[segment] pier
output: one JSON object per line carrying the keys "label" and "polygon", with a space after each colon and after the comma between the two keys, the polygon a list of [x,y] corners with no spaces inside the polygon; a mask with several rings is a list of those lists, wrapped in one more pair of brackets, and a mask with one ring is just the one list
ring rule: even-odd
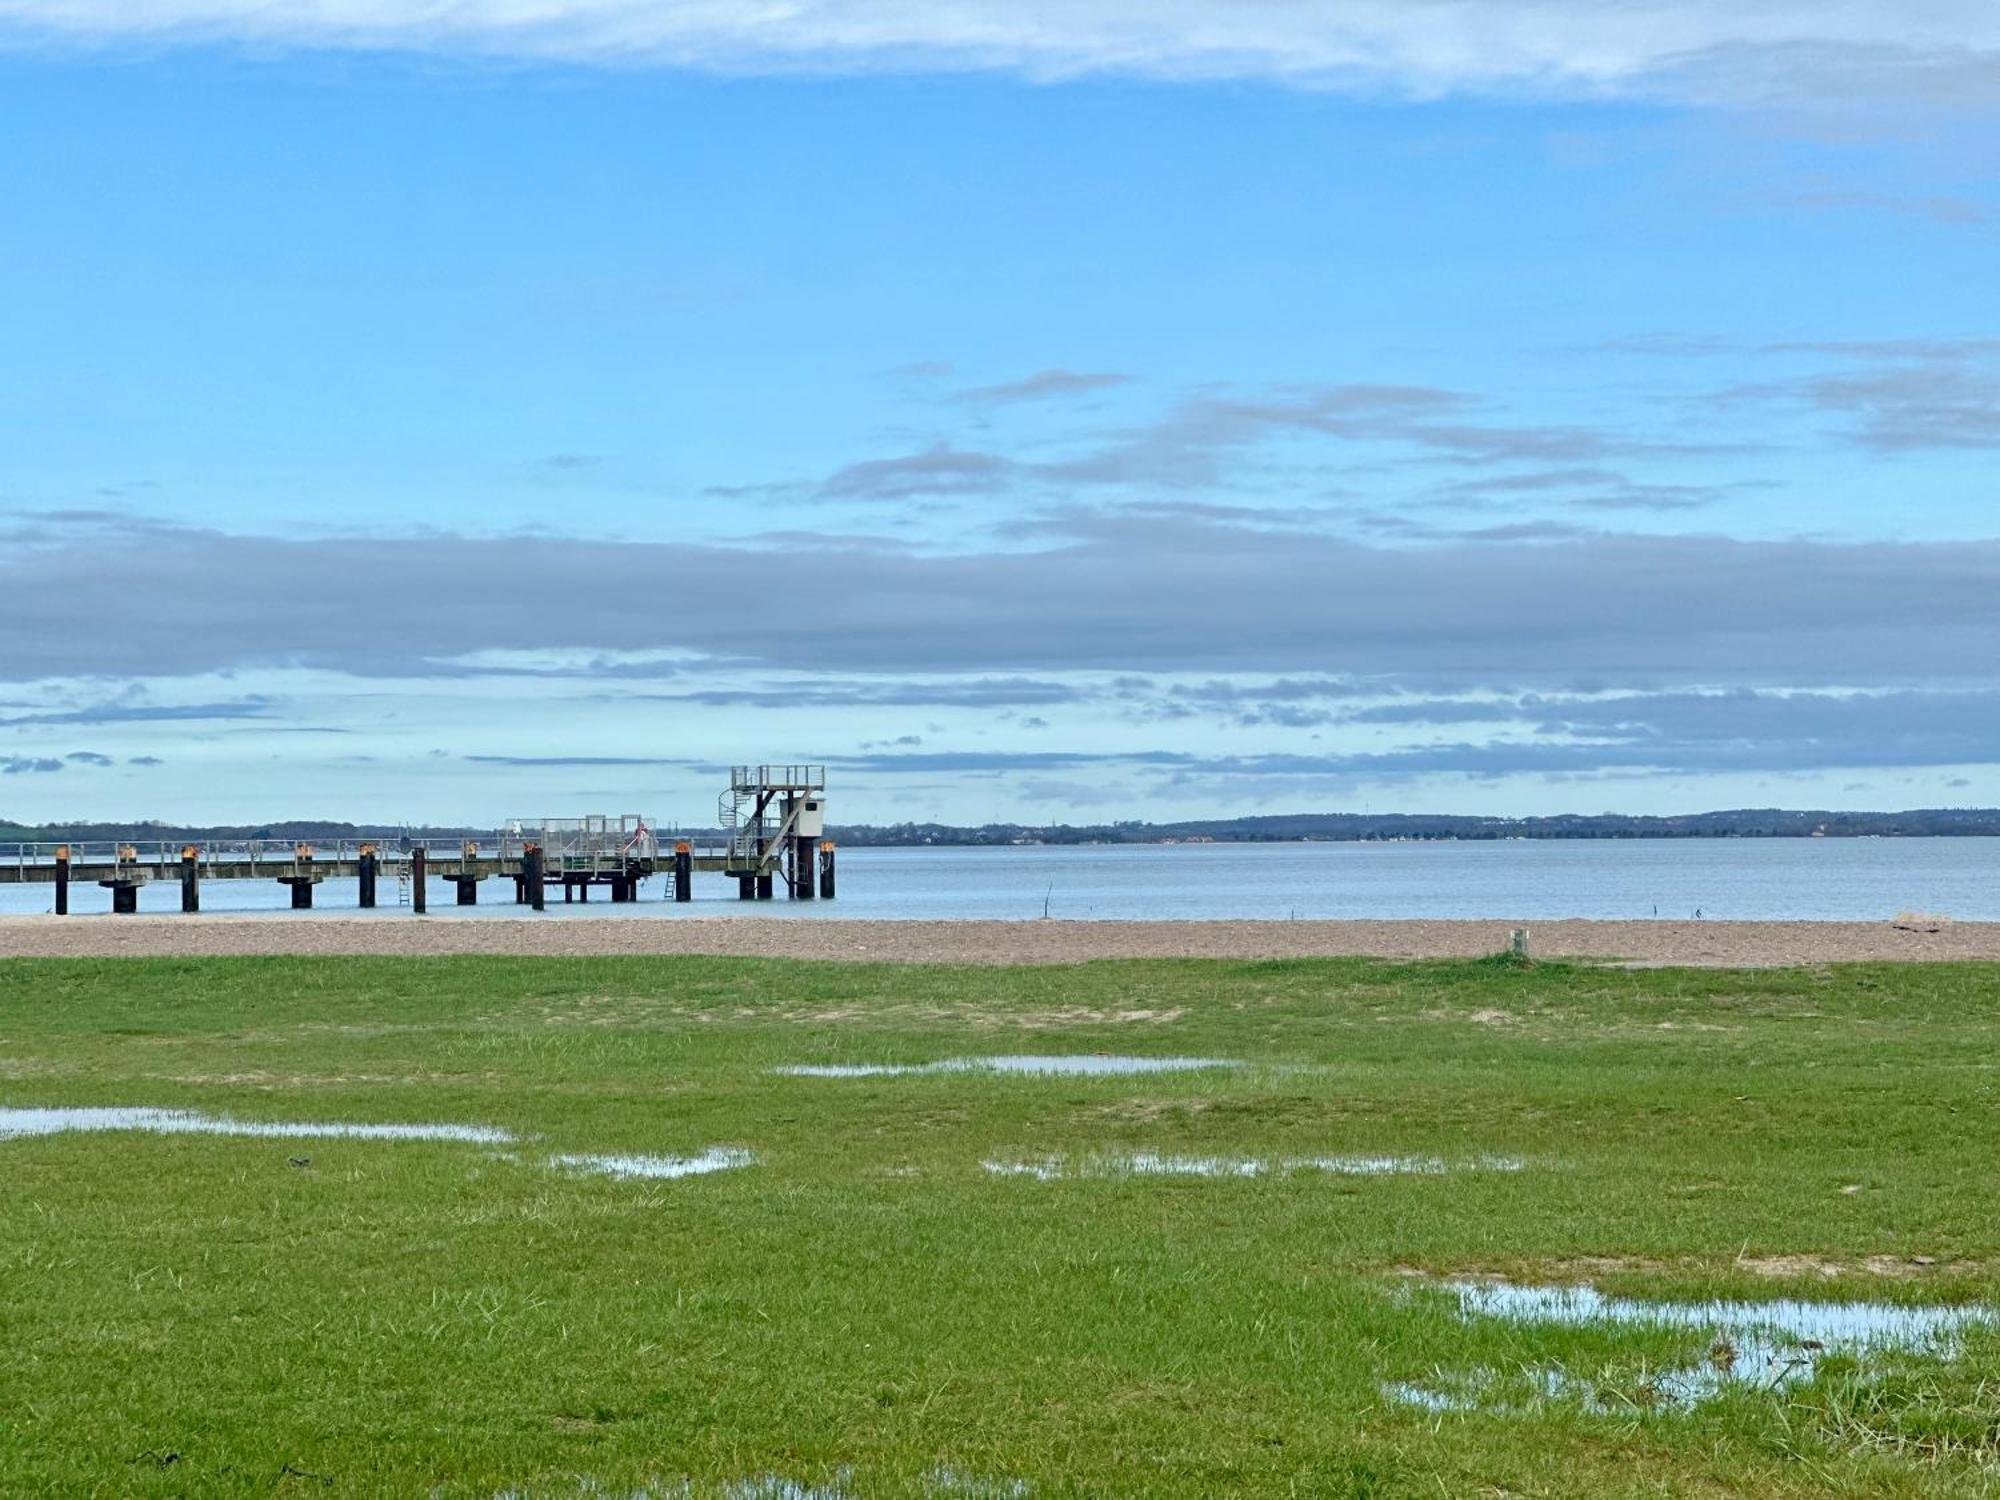
{"label": "pier", "polygon": [[511,820],[501,831],[475,838],[338,840],[313,844],[253,839],[209,842],[27,843],[0,848],[0,884],[51,884],[56,915],[70,915],[77,887],[105,889],[113,913],[137,913],[142,890],[154,885],[175,889],[183,912],[199,912],[203,885],[217,881],[273,881],[289,888],[291,909],[312,910],[316,888],[331,878],[356,880],[360,909],[380,906],[385,887],[395,905],[425,915],[434,880],[446,883],[459,907],[479,905],[482,886],[492,880],[515,904],[544,911],[554,889],[564,904],[587,904],[596,890],[614,904],[637,902],[646,881],[662,876],[671,902],[691,903],[696,874],[720,874],[734,883],[739,900],[770,900],[782,889],[792,900],[834,899],[837,849],[825,836],[825,768],[813,765],[734,766],[713,827],[662,835],[657,824],[639,815]]}

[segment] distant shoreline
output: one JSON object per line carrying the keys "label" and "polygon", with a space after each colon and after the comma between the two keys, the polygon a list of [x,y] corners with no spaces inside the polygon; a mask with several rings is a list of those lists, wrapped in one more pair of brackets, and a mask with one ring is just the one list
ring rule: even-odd
{"label": "distant shoreline", "polygon": [[1516,927],[1528,928],[1531,954],[1544,959],[1584,959],[1649,967],[1791,967],[1854,962],[2000,961],[2000,921],[1899,925],[1888,922],[1552,921],[1535,923],[1500,920],[953,921],[867,920],[816,917],[682,917],[663,910],[659,917],[463,920],[386,912],[370,918],[278,914],[0,917],[0,957],[364,956],[729,956],[870,962],[1048,966],[1104,959],[1211,959],[1250,960],[1357,957],[1398,960],[1483,957],[1503,950]]}
{"label": "distant shoreline", "polygon": [[[1129,821],[1089,824],[830,824],[826,835],[846,848],[944,848],[1301,843],[1836,839],[2000,837],[2000,807],[1871,811],[1736,809],[1680,815],[1565,814],[1518,818],[1455,814],[1302,813],[1156,823]],[[106,841],[191,842],[255,839],[286,841],[489,837],[495,829],[466,826],[404,826],[302,819],[261,824],[200,826],[159,823],[83,822],[32,826],[0,823],[0,855],[9,844]],[[654,826],[660,837],[713,835],[713,829],[684,829],[663,819]]]}

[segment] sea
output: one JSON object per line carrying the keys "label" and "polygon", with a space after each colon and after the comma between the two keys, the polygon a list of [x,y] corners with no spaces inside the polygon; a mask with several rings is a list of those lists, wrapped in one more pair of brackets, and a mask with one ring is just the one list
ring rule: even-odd
{"label": "sea", "polygon": [[[631,920],[750,915],[813,919],[1299,920],[1389,918],[1812,920],[1884,921],[1906,911],[2000,921],[2000,838],[1706,839],[847,848],[839,852],[837,901],[741,902],[732,879],[697,874],[692,904],[676,906],[668,879],[648,880],[637,903],[612,905],[601,890],[588,905],[564,906],[555,888],[546,915],[514,906],[512,881],[486,880],[477,907],[456,907],[450,882],[433,879],[428,895],[430,920],[556,920],[583,915]],[[213,913],[285,910],[290,893],[274,881],[214,881],[202,885],[202,910]],[[358,914],[355,881],[328,880],[315,891],[316,916],[399,918],[394,880],[384,878],[378,911]],[[50,911],[52,887],[0,885],[0,915]],[[87,883],[72,889],[72,914],[109,913],[110,893]],[[141,911],[178,911],[178,886],[165,881],[142,892]]]}

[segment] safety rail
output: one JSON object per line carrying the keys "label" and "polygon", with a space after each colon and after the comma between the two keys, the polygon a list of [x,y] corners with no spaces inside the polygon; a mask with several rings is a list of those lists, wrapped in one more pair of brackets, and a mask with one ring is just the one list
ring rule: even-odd
{"label": "safety rail", "polygon": [[822,792],[826,786],[825,765],[801,764],[777,765],[734,765],[731,774],[731,790],[735,792]]}

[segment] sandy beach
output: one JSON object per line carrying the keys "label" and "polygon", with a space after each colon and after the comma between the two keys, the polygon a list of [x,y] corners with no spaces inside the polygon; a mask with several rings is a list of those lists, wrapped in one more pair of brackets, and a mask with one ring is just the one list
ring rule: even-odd
{"label": "sandy beach", "polygon": [[1948,923],[1931,932],[1886,923],[1797,922],[1393,921],[929,921],[678,917],[458,920],[401,915],[370,918],[174,915],[0,918],[0,957],[110,957],[280,955],[731,955],[898,963],[1058,964],[1122,958],[1256,959],[1345,956],[1405,959],[1479,956],[1502,950],[1515,926],[1529,927],[1533,954],[1548,958],[1588,958],[1635,964],[1716,967],[1796,966],[1838,962],[2000,960],[2000,923]]}

